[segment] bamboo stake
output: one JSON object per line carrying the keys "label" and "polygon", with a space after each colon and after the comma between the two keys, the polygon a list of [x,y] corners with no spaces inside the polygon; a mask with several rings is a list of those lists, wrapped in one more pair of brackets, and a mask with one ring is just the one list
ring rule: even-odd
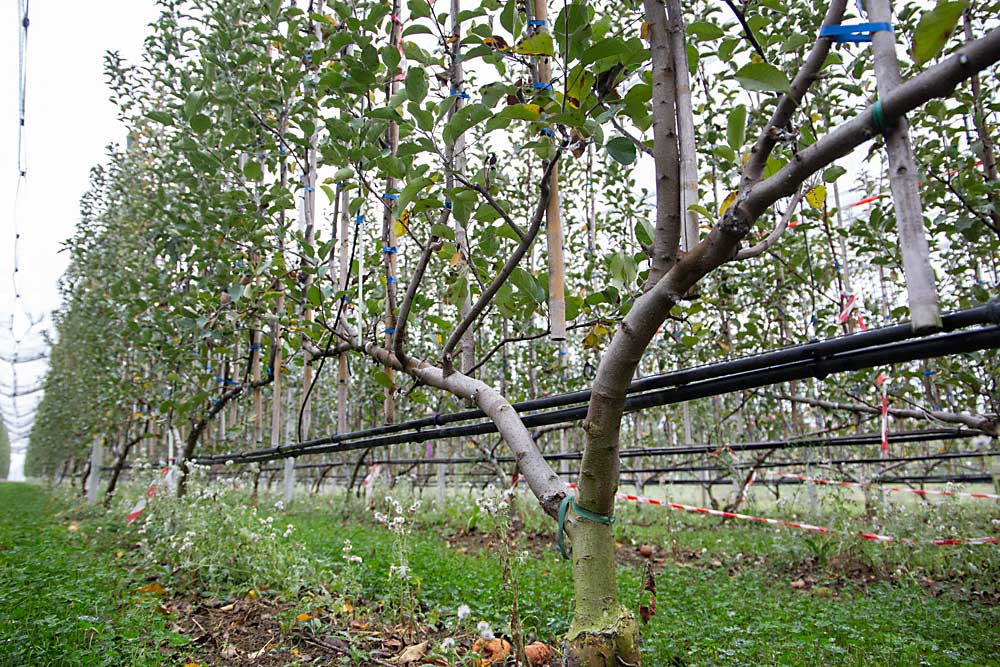
{"label": "bamboo stake", "polygon": [[[303,244],[308,247],[314,246],[315,237],[317,162],[317,154],[319,135],[318,130],[311,135],[309,147],[306,153],[306,165],[307,171],[304,175],[300,224],[303,234]],[[302,386],[301,423],[299,427],[299,434],[303,440],[309,438],[311,418],[310,390],[313,380],[312,355],[302,347],[305,360],[302,378]],[[308,325],[313,321],[314,313],[310,305],[309,290],[314,280],[312,271],[306,271],[302,289],[302,315],[307,331],[300,334],[303,342],[309,340]],[[306,60],[307,75],[304,86],[314,86],[317,68],[310,53]],[[316,49],[322,48],[322,35],[321,26],[315,25]],[[322,14],[325,1],[319,0],[315,8],[316,12]],[[307,259],[303,258],[302,269],[306,268]]]}
{"label": "bamboo stake", "polygon": [[[450,9],[451,33],[452,41],[450,45],[451,55],[449,76],[450,94],[456,98],[448,114],[449,120],[465,106],[464,73],[461,58],[461,32],[458,17],[460,10],[460,0],[451,0]],[[445,146],[446,186],[449,191],[455,187],[455,173],[464,174],[466,165],[465,152],[465,132],[458,134],[453,144]],[[461,338],[461,371],[466,374],[475,364],[475,343],[473,327],[469,327]],[[470,262],[471,254],[466,229],[457,216],[452,216],[457,245],[465,261]],[[471,285],[467,283],[466,293],[460,310],[462,319],[467,318],[471,310]]]}
{"label": "bamboo stake", "polygon": [[[909,137],[907,119],[901,116],[896,123],[884,131],[886,150],[889,157],[889,180],[896,216],[906,286],[913,329],[919,333],[940,330],[941,320],[937,290],[929,257],[929,249],[924,227],[922,210],[918,187],[918,172]],[[878,31],[871,34],[876,79],[879,95],[882,99],[890,94],[902,81],[896,53],[896,39],[892,31]],[[892,20],[890,0],[868,0],[869,19],[875,23],[888,23]]]}
{"label": "bamboo stake", "polygon": [[[566,340],[566,318],[564,264],[564,242],[561,221],[561,200],[558,187],[558,164],[551,170],[550,183],[550,195],[546,209],[546,226],[549,302],[549,324],[551,340],[556,343]],[[551,60],[547,57],[538,58],[536,83],[551,85]],[[546,22],[534,28],[538,31],[548,30],[548,13],[547,0],[534,0],[534,19]]]}
{"label": "bamboo stake", "polygon": [[[396,195],[392,193],[396,186],[396,179],[392,176],[386,176],[386,190],[383,196],[382,245],[383,263],[386,282],[386,299],[384,321],[385,330],[384,343],[386,349],[393,349],[396,314],[397,255],[395,251],[397,239],[394,227],[394,204]],[[401,13],[401,0],[393,0],[390,18],[391,23],[390,48],[400,49],[402,24]],[[391,384],[385,389],[384,417],[386,424],[394,421],[395,370],[391,367],[386,365],[385,370]],[[399,128],[395,121],[390,121],[385,138],[390,157],[395,157],[398,148]],[[398,92],[400,74],[391,77],[386,92],[386,99],[390,99]]]}
{"label": "bamboo stake", "polygon": [[100,435],[95,435],[93,440],[91,453],[90,470],[86,481],[87,501],[91,504],[96,504],[98,497],[98,490],[100,483],[100,474],[103,463],[104,448]]}
{"label": "bamboo stake", "polygon": [[680,159],[681,206],[683,224],[681,243],[682,250],[689,252],[698,244],[700,235],[697,213],[689,208],[698,203],[698,179],[696,145],[689,66],[685,38],[684,19],[680,0],[667,0],[666,5],[668,16],[668,33],[674,67],[675,101],[677,114],[678,142]]}

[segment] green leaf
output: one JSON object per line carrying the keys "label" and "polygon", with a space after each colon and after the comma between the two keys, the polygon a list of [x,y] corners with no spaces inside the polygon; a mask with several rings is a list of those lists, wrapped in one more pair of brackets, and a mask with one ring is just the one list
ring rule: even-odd
{"label": "green leaf", "polygon": [[453,143],[460,134],[470,129],[475,125],[493,115],[490,109],[481,104],[478,103],[467,106],[456,112],[452,119],[448,122],[443,131],[443,138],[446,143]]}
{"label": "green leaf", "polygon": [[607,142],[606,148],[610,156],[618,162],[626,166],[632,164],[636,158],[636,148],[630,139],[623,137],[614,137]]}
{"label": "green leaf", "polygon": [[721,38],[725,34],[723,29],[711,23],[704,21],[695,21],[687,25],[687,31],[702,41]]}
{"label": "green leaf", "polygon": [[410,68],[406,74],[404,85],[407,97],[412,101],[419,104],[426,96],[428,92],[428,82],[426,74],[423,68]]}
{"label": "green leaf", "polygon": [[446,238],[453,241],[455,240],[455,231],[447,225],[435,223],[431,227],[431,231],[432,235],[442,238]]}
{"label": "green leaf", "polygon": [[210,118],[203,114],[196,114],[190,118],[190,124],[193,131],[200,134],[211,128],[212,122]]}
{"label": "green leaf", "polygon": [[780,70],[774,66],[766,63],[749,63],[736,72],[736,78],[745,89],[750,91],[771,92],[779,92],[786,93],[790,91],[790,83],[786,75]]}
{"label": "green leaf", "polygon": [[640,244],[644,246],[652,246],[655,232],[651,224],[645,218],[640,218],[635,226],[635,235]]}
{"label": "green leaf", "polygon": [[374,378],[377,383],[387,389],[392,389],[393,383],[386,372],[380,370],[375,373]]}
{"label": "green leaf", "polygon": [[263,171],[259,162],[255,160],[248,160],[243,168],[243,173],[249,180],[258,181],[263,179]]}
{"label": "green leaf", "polygon": [[842,175],[846,173],[846,169],[845,168],[835,165],[824,170],[823,175],[823,180],[827,183],[833,183]]}
{"label": "green leaf", "polygon": [[941,52],[957,25],[959,19],[969,3],[964,1],[955,2],[939,2],[934,9],[924,12],[913,34],[912,55],[916,64],[923,64],[935,57]]}
{"label": "green leaf", "polygon": [[742,146],[745,140],[745,136],[747,116],[747,108],[743,105],[738,105],[733,108],[729,114],[727,124],[727,142],[734,151],[738,151]]}
{"label": "green leaf", "polygon": [[515,104],[508,106],[500,112],[499,116],[503,118],[510,118],[528,121],[536,121],[540,119],[541,113],[541,106],[533,104]]}
{"label": "green leaf", "polygon": [[162,111],[151,111],[146,114],[147,117],[164,125],[168,126],[173,124],[173,117],[169,113]]}
{"label": "green leaf", "polygon": [[554,55],[554,42],[552,36],[547,32],[540,31],[524,39],[514,47],[514,52],[522,55],[539,56],[550,56]]}
{"label": "green leaf", "polygon": [[624,39],[613,37],[596,42],[588,48],[581,54],[579,65],[586,65],[607,58],[617,55],[622,55],[627,51]]}

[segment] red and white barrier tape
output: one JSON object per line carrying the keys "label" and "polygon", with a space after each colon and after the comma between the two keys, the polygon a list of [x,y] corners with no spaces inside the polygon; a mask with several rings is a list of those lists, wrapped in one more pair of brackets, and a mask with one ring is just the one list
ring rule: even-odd
{"label": "red and white barrier tape", "polygon": [[154,498],[157,493],[157,486],[161,484],[169,484],[173,474],[173,466],[166,466],[160,470],[161,479],[156,480],[148,486],[144,494],[139,498],[126,517],[126,525],[130,525],[143,513],[147,506],[148,500]]}
{"label": "red and white barrier tape", "polygon": [[[998,544],[998,538],[991,536],[971,538],[949,538],[926,541],[920,541],[884,535],[875,533],[843,531],[800,522],[794,522],[755,516],[739,513],[699,507],[659,500],[631,494],[616,493],[615,497],[620,500],[662,507],[673,510],[728,518],[816,532],[820,533],[844,535],[877,542],[891,542],[913,546],[925,545],[946,546],[969,544]],[[571,483],[570,488],[574,489],[578,486]]]}
{"label": "red and white barrier tape", "polygon": [[790,478],[812,483],[853,488],[873,488],[892,493],[909,493],[924,496],[932,495],[937,496],[1000,500],[1000,495],[996,494],[969,492],[963,492],[928,489],[914,489],[903,487],[897,487],[846,481],[842,481],[817,478],[799,474],[779,471],[759,471],[764,475],[769,477]]}
{"label": "red and white barrier tape", "polygon": [[364,479],[361,486],[365,488],[369,487],[374,480],[378,475],[380,469],[377,464],[373,464],[370,468],[368,475]]}

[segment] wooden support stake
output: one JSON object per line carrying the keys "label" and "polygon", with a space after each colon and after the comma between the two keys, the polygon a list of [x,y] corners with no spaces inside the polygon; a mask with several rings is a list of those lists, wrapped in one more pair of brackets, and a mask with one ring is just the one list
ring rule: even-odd
{"label": "wooden support stake", "polygon": [[[883,131],[889,160],[889,178],[897,225],[912,325],[915,332],[932,332],[941,329],[941,319],[937,290],[929,257],[929,249],[924,227],[922,210],[918,187],[918,175],[905,117],[901,117]],[[902,82],[896,52],[896,38],[892,31],[878,31],[871,34],[876,81],[880,98],[885,98]],[[872,23],[892,23],[890,0],[867,0],[869,18]]]}
{"label": "wooden support stake", "polygon": [[[564,261],[564,242],[561,221],[561,201],[558,184],[558,165],[553,165],[550,177],[550,194],[546,209],[546,234],[547,244],[550,339],[556,343],[566,340],[566,319]],[[551,85],[551,60],[546,57],[540,57],[537,63],[537,82]],[[534,19],[547,22],[536,30],[548,30],[548,15],[547,0],[534,0]]]}

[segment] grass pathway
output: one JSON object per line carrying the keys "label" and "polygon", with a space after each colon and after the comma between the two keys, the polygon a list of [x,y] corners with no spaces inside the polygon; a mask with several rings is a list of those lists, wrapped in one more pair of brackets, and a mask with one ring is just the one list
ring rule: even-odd
{"label": "grass pathway", "polygon": [[27,483],[0,483],[0,667],[97,666],[139,666],[163,664],[158,649],[163,642],[186,641],[169,633],[163,616],[155,611],[156,601],[140,601],[130,594],[128,573],[116,565],[114,554],[95,553],[78,527],[54,515],[44,491]]}

